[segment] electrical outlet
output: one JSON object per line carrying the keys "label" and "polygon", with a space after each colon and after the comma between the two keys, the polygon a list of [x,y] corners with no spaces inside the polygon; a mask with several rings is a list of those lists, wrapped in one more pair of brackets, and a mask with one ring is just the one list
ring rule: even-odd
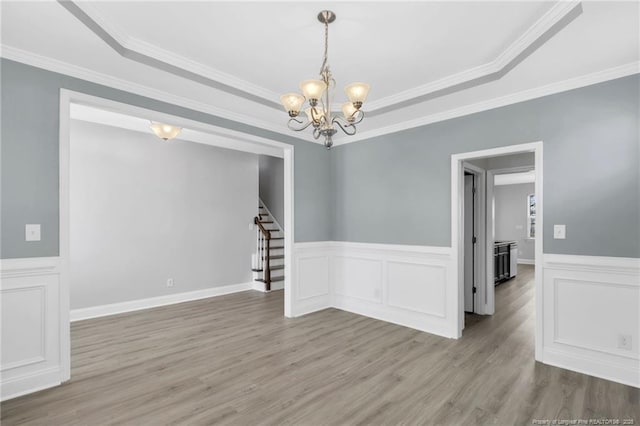
{"label": "electrical outlet", "polygon": [[25,227],[25,241],[41,241],[41,225],[39,224],[26,224]]}
{"label": "electrical outlet", "polygon": [[566,237],[566,225],[554,225],[554,239],[565,239]]}
{"label": "electrical outlet", "polygon": [[174,286],[174,282],[173,278],[171,278],[167,279],[167,281],[166,286],[168,287],[172,287]]}
{"label": "electrical outlet", "polygon": [[632,336],[630,335],[625,335],[621,334],[619,335],[618,336],[618,348],[627,350],[631,350],[632,348]]}

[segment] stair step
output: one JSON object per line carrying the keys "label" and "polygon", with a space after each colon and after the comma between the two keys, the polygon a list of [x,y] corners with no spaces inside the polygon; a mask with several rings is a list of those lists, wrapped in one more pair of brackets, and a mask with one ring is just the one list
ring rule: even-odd
{"label": "stair step", "polygon": [[279,250],[284,249],[284,246],[272,246],[271,245],[270,250]]}
{"label": "stair step", "polygon": [[284,237],[272,237],[271,240],[284,240]]}
{"label": "stair step", "polygon": [[[271,258],[269,259],[284,259],[285,256],[283,255],[274,255],[269,257]],[[263,259],[267,258],[265,257],[267,256],[263,256]]]}
{"label": "stair step", "polygon": [[271,224],[275,222],[271,221],[261,221],[260,219],[259,223],[264,224]]}
{"label": "stair step", "polygon": [[[271,281],[272,283],[275,282],[282,281],[284,280],[284,276],[278,276],[276,277],[272,277]],[[258,278],[254,280],[258,282],[265,282],[265,280],[261,278]]]}
{"label": "stair step", "polygon": [[[271,271],[277,270],[281,270],[285,268],[285,265],[276,265],[270,267]],[[264,270],[262,269],[252,269],[253,272],[264,272]]]}

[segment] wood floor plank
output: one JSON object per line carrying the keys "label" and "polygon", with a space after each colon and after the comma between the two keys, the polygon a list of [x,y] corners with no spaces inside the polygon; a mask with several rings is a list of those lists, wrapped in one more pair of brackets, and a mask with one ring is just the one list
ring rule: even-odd
{"label": "wood floor plank", "polygon": [[496,314],[490,317],[467,315],[463,339],[452,340],[330,308],[296,319],[283,318],[283,292],[270,293],[246,292],[109,317],[72,323],[72,380],[59,387],[4,402],[0,405],[2,425],[132,425],[289,424],[293,425],[396,424],[531,424],[533,419],[632,419],[640,423],[640,390],[631,387],[537,363],[533,360],[535,323],[533,267],[519,267],[519,276],[496,287]]}

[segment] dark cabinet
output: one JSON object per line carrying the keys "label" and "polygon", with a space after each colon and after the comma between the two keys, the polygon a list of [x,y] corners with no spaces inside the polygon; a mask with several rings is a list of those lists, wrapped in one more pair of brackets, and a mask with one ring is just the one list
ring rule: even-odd
{"label": "dark cabinet", "polygon": [[[496,241],[494,247],[494,282],[499,283],[512,277],[515,276],[515,271],[511,272],[511,266],[512,246],[516,247],[516,242],[500,242]],[[512,253],[516,253],[515,249]]]}

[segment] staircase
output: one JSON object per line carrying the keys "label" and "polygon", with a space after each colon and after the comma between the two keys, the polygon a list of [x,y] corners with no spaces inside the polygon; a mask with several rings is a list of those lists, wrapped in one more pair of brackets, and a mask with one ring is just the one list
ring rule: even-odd
{"label": "staircase", "polygon": [[262,202],[260,202],[258,214],[254,219],[254,223],[256,226],[256,253],[253,266],[254,279],[257,284],[256,289],[267,292],[284,288],[284,267],[285,263],[284,252],[284,232],[268,211]]}

